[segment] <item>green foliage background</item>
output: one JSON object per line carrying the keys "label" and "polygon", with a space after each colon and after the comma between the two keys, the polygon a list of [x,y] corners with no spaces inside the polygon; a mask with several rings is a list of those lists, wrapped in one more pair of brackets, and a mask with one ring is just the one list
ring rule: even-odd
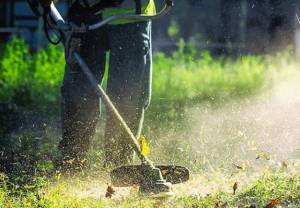
{"label": "green foliage background", "polygon": [[[236,59],[222,58],[214,59],[208,52],[204,52],[199,55],[191,44],[187,44],[180,40],[178,50],[169,56],[162,53],[155,54],[154,61],[153,89],[152,108],[154,112],[161,108],[160,112],[170,111],[177,108],[194,102],[211,101],[213,102],[225,100],[231,97],[243,96],[251,94],[261,87],[265,78],[267,66],[267,62],[260,57],[252,56],[245,56]],[[58,107],[60,98],[60,86],[63,78],[65,62],[63,49],[61,46],[55,47],[50,45],[48,48],[39,50],[36,54],[29,53],[28,47],[24,41],[14,37],[5,47],[0,58],[0,102],[5,102],[14,103],[22,106],[49,107]]]}
{"label": "green foliage background", "polygon": [[0,102],[5,102],[14,103],[23,106],[49,106],[54,104],[58,104],[59,98],[59,87],[62,79],[64,68],[64,57],[62,48],[55,48],[54,46],[50,46],[46,49],[41,50],[35,54],[30,54],[28,46],[23,40],[14,38],[4,47],[0,62]]}

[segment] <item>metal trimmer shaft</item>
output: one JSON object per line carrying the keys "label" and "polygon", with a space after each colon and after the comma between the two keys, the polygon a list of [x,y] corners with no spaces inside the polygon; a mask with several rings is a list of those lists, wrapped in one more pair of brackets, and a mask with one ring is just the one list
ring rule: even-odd
{"label": "metal trimmer shaft", "polygon": [[76,61],[82,69],[83,72],[90,83],[99,95],[105,104],[112,113],[113,116],[120,122],[121,126],[125,133],[127,133],[129,140],[131,144],[141,161],[147,165],[150,165],[153,169],[154,167],[153,162],[150,160],[144,155],[143,155],[137,139],[134,135],[129,127],[116,108],[113,104],[109,97],[105,92],[102,87],[98,84],[94,76],[87,65],[77,52],[74,52],[74,57]]}

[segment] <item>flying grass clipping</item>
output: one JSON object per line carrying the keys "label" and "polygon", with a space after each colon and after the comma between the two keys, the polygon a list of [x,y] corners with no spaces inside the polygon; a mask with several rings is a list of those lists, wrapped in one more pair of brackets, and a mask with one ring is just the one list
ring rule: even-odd
{"label": "flying grass clipping", "polygon": [[138,140],[139,145],[141,150],[141,152],[144,156],[148,156],[150,153],[150,149],[149,144],[148,144],[146,139],[145,136],[141,135],[139,139]]}

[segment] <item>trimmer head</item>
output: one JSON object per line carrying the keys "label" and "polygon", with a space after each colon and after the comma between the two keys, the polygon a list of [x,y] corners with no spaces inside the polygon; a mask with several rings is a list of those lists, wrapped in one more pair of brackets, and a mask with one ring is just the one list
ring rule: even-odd
{"label": "trimmer head", "polygon": [[124,166],[115,169],[110,173],[112,185],[117,187],[140,186],[140,192],[153,192],[151,193],[169,192],[171,189],[171,185],[174,184],[182,183],[189,180],[189,171],[186,167],[171,165],[159,165],[154,168],[148,165],[132,165],[128,166]]}

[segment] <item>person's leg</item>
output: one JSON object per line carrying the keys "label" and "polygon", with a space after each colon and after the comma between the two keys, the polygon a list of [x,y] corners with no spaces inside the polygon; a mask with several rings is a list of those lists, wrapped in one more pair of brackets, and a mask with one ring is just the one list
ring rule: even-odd
{"label": "person's leg", "polygon": [[[80,167],[85,158],[91,139],[94,136],[95,130],[99,115],[99,97],[95,92],[88,81],[85,77],[77,63],[72,59],[67,64],[62,89],[61,87],[62,99],[62,140],[59,145],[63,158],[64,166],[78,166]],[[103,46],[103,39],[105,35],[103,29],[101,29],[82,34],[77,34],[72,38],[70,46],[70,53],[77,51],[86,62],[92,71],[99,83],[100,83],[103,77],[103,73],[105,68],[105,50]],[[89,17],[81,14],[81,18],[86,18],[82,21],[93,21]],[[81,20],[74,18],[73,21],[79,24]]]}
{"label": "person's leg", "polygon": [[[151,91],[152,67],[151,29],[151,22],[141,22],[122,25],[109,26],[108,31],[110,41],[110,66],[109,70],[107,92],[113,102],[137,138],[140,136],[143,124],[144,111],[150,102]],[[131,161],[133,156],[133,151],[128,142],[128,136],[122,132],[118,123],[108,114],[105,133],[105,142],[106,164],[116,166],[125,164]]]}

